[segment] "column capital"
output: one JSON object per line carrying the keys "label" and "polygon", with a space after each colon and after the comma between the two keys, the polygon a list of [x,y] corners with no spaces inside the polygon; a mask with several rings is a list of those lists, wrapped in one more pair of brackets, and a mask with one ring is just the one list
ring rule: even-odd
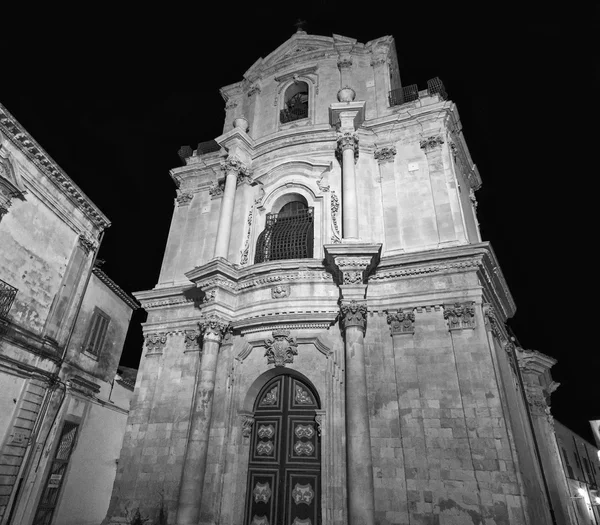
{"label": "column capital", "polygon": [[199,330],[202,335],[204,340],[211,340],[221,342],[223,336],[232,328],[229,321],[214,314],[210,314],[210,315],[202,317],[198,324]]}
{"label": "column capital", "polygon": [[385,162],[393,162],[396,154],[396,149],[394,145],[389,147],[384,147],[377,149],[374,153],[374,158],[381,164]]}
{"label": "column capital", "polygon": [[367,307],[366,302],[362,301],[351,300],[349,301],[342,301],[340,306],[341,314],[341,321],[344,330],[352,326],[356,326],[364,332],[366,325]]}
{"label": "column capital", "polygon": [[355,159],[358,159],[359,150],[358,146],[359,140],[356,132],[351,132],[347,131],[338,133],[337,138],[337,148],[340,153],[347,149],[353,149]]}
{"label": "column capital", "polygon": [[444,305],[444,317],[448,322],[449,330],[458,330],[468,328],[475,328],[475,309],[473,301],[468,303],[455,303],[451,305]]}
{"label": "column capital", "polygon": [[186,330],[184,333],[184,339],[186,351],[195,351],[199,350],[199,341],[200,331],[196,330]]}
{"label": "column capital", "polygon": [[433,136],[425,138],[420,141],[420,148],[424,150],[426,154],[436,149],[441,147],[442,144],[444,144],[444,139],[439,135],[437,136]]}
{"label": "column capital", "polygon": [[388,313],[387,317],[387,321],[390,326],[391,335],[408,334],[413,334],[415,330],[414,327],[415,316],[411,308],[406,312],[400,309],[395,313]]}
{"label": "column capital", "polygon": [[234,173],[236,177],[240,175],[247,176],[249,175],[249,169],[239,158],[234,155],[228,155],[220,164],[220,169],[227,174]]}

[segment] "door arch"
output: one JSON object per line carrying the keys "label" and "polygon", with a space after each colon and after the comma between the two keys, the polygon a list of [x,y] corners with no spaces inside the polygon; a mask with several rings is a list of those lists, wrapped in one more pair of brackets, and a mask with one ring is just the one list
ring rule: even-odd
{"label": "door arch", "polygon": [[321,450],[320,437],[315,419],[316,410],[320,408],[319,398],[311,386],[294,376],[283,374],[272,378],[261,390],[254,404],[254,421],[251,439],[245,512],[245,525],[321,525]]}

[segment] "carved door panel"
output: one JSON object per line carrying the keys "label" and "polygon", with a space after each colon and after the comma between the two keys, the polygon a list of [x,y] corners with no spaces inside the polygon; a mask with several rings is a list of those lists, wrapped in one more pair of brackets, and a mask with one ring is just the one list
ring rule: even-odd
{"label": "carved door panel", "polygon": [[254,422],[250,446],[245,525],[320,525],[320,441],[315,420],[318,399],[310,387],[292,376],[281,375],[271,380],[262,390],[257,399],[254,411]]}

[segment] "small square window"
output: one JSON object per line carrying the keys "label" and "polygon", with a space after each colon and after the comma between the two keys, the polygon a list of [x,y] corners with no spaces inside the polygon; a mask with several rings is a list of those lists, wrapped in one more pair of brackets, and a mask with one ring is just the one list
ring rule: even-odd
{"label": "small square window", "polygon": [[84,351],[96,357],[99,356],[104,344],[109,323],[110,323],[110,317],[100,309],[96,307],[94,310],[88,329],[84,344]]}

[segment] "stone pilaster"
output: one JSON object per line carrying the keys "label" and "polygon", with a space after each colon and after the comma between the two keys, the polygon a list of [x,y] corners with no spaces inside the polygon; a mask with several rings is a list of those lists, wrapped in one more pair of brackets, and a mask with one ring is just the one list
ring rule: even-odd
{"label": "stone pilaster", "polygon": [[219,349],[224,335],[229,329],[229,322],[213,314],[202,319],[199,323],[199,331],[203,339],[203,346],[199,373],[197,378],[196,393],[190,420],[190,429],[184,464],[177,511],[177,525],[197,525],[199,518],[207,459],[209,432],[211,420],[216,371]]}
{"label": "stone pilaster", "polygon": [[358,138],[355,132],[339,133],[337,141],[342,160],[342,172],[343,176],[342,193],[342,235],[344,239],[359,239],[358,212],[358,204],[356,180],[355,165],[355,160],[358,156]]}
{"label": "stone pilaster", "polygon": [[400,224],[396,179],[394,172],[396,149],[394,145],[378,148],[374,153],[374,157],[377,161],[379,166],[381,190],[386,251],[397,250],[402,248]]}
{"label": "stone pilaster", "polygon": [[337,269],[337,277],[342,295],[340,303],[340,326],[344,334],[345,346],[345,389],[346,448],[347,456],[346,460],[348,496],[348,517],[350,525],[374,525],[374,487],[366,371],[364,336],[367,318],[366,287],[370,271],[378,264],[381,245],[358,244],[337,244],[324,246],[329,265]]}
{"label": "stone pilaster", "polygon": [[548,490],[557,525],[569,525],[574,524],[573,517],[569,515],[568,510],[571,506],[569,486],[563,468],[558,445],[554,431],[553,418],[550,411],[550,395],[560,385],[552,380],[550,369],[557,361],[541,352],[517,348],[516,354],[523,381],[525,395],[528,405],[544,477],[548,486]]}
{"label": "stone pilaster", "polygon": [[438,234],[440,243],[456,241],[456,235],[444,165],[442,154],[442,147],[445,141],[441,136],[431,136],[420,141],[420,146],[426,156],[427,160],[432,193],[435,208],[435,212]]}
{"label": "stone pilaster", "polygon": [[248,168],[237,158],[231,155],[221,164],[221,168],[225,175],[225,186],[222,199],[216,240],[214,257],[218,257],[227,258],[228,254],[234,210],[236,189],[238,177],[248,177]]}

